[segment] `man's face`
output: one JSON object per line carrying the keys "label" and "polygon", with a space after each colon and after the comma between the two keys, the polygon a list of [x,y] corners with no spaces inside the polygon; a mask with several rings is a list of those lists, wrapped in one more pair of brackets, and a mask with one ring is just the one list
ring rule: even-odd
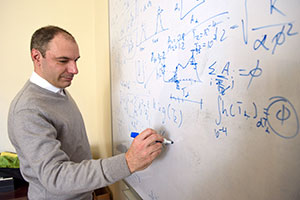
{"label": "man's face", "polygon": [[75,74],[79,73],[78,72],[76,61],[79,59],[79,49],[77,44],[73,41],[62,34],[58,34],[48,43],[48,47],[46,52],[45,57],[41,57],[40,73],[37,73],[53,85],[59,88],[65,88],[71,85],[71,82]]}

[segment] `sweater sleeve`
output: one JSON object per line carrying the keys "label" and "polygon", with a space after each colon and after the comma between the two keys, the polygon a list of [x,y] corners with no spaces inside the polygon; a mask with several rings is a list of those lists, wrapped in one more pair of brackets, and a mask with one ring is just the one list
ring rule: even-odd
{"label": "sweater sleeve", "polygon": [[22,172],[26,178],[36,182],[38,185],[39,181],[49,192],[57,194],[76,193],[91,191],[97,188],[106,186],[131,175],[125,159],[125,154],[122,154],[105,159],[91,160],[84,160],[79,163],[72,162],[67,154],[62,150],[60,141],[56,139],[58,134],[51,122],[35,110],[30,110],[26,109],[15,113],[9,124],[9,132],[10,138],[16,149],[20,159],[22,167]]}

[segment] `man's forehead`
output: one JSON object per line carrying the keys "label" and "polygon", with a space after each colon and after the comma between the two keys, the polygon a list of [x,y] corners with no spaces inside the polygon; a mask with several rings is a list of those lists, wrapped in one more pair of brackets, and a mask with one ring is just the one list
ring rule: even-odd
{"label": "man's forehead", "polygon": [[61,57],[61,56],[73,58],[75,57],[79,57],[79,51],[77,43],[72,39],[69,37],[65,36],[62,34],[58,34],[49,42],[48,47],[46,53],[47,55],[47,52],[53,54],[55,54],[56,57]]}
{"label": "man's forehead", "polygon": [[58,38],[65,39],[63,40],[68,40],[72,42],[76,43],[75,39],[70,35],[67,34],[62,32],[63,33],[57,33],[54,37],[53,39]]}
{"label": "man's forehead", "polygon": [[70,36],[63,34],[59,34],[55,35],[53,39],[49,42],[49,46],[54,45],[58,46],[59,47],[63,47],[67,45],[74,46],[74,45],[77,46],[77,45],[76,41],[71,38]]}

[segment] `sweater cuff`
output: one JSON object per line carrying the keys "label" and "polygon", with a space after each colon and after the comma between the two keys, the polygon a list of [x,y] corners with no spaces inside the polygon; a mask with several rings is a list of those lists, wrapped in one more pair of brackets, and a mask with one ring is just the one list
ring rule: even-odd
{"label": "sweater cuff", "polygon": [[129,170],[125,156],[125,153],[124,153],[108,158],[102,160],[103,167],[104,173],[108,181],[113,182],[115,182],[125,178],[131,175],[130,170]]}

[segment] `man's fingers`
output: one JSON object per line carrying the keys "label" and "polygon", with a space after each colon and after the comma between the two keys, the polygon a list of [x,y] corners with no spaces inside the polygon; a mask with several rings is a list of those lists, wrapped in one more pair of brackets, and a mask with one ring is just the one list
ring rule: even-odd
{"label": "man's fingers", "polygon": [[146,146],[150,146],[157,143],[157,142],[161,142],[163,141],[163,137],[161,135],[157,134],[153,134],[151,135],[144,140],[146,145]]}
{"label": "man's fingers", "polygon": [[148,146],[158,141],[161,142],[163,142],[163,138],[160,134],[156,134],[158,133],[154,130],[149,128],[145,130],[138,135],[135,139],[141,141],[145,141],[146,145],[147,146]]}
{"label": "man's fingers", "polygon": [[151,145],[148,150],[149,157],[150,155],[151,157],[154,153],[158,152],[158,155],[162,150],[162,144],[161,143],[158,143]]}
{"label": "man's fingers", "polygon": [[137,136],[136,138],[141,139],[139,140],[144,140],[150,136],[150,135],[155,134],[156,134],[156,131],[152,129],[148,128],[146,129]]}
{"label": "man's fingers", "polygon": [[163,146],[161,142],[163,142],[163,137],[154,130],[149,128],[142,132],[136,137],[128,150],[125,155],[126,156],[126,160],[129,168],[132,173],[143,169],[150,165],[155,158],[162,152],[162,148]]}
{"label": "man's fingers", "polygon": [[162,143],[156,143],[154,144],[150,147],[153,152],[158,150],[162,150]]}
{"label": "man's fingers", "polygon": [[151,153],[150,156],[152,161],[151,162],[162,152],[162,149],[158,149],[160,150],[157,150]]}

